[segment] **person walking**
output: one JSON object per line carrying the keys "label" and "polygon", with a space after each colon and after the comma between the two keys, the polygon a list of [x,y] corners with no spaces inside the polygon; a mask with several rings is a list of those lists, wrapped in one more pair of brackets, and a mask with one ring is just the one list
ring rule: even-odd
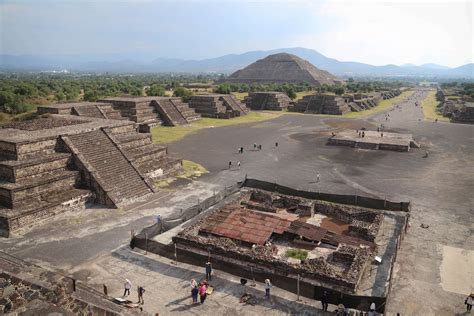
{"label": "person walking", "polygon": [[265,279],[265,296],[266,298],[270,298],[270,291],[272,287],[272,285],[269,279]]}
{"label": "person walking", "polygon": [[207,291],[207,288],[205,284],[201,282],[199,287],[200,303],[203,304],[207,296],[206,289]]}
{"label": "person walking", "polygon": [[329,293],[328,291],[324,291],[322,296],[321,299],[321,300],[323,311],[327,311],[328,310],[329,298]]}
{"label": "person walking", "polygon": [[474,306],[474,293],[471,293],[465,300],[466,307],[468,312],[470,312],[472,309],[473,304]]}
{"label": "person walking", "polygon": [[275,142],[275,147],[278,147],[279,144],[277,143],[279,142]]}
{"label": "person walking", "polygon": [[233,162],[229,161],[229,169],[231,169],[232,163]]}
{"label": "person walking", "polygon": [[207,262],[205,266],[206,278],[209,282],[211,280],[212,274],[212,266],[210,262]]}
{"label": "person walking", "polygon": [[125,279],[124,288],[124,292],[123,296],[126,297],[124,296],[130,295],[130,290],[132,286],[131,282],[127,279]]}
{"label": "person walking", "polygon": [[239,171],[241,168],[241,163],[239,160],[237,164]]}
{"label": "person walking", "polygon": [[320,181],[320,173],[318,172],[316,176],[316,182],[319,183]]}
{"label": "person walking", "polygon": [[256,150],[257,146],[257,144],[255,143],[253,144],[254,152]]}
{"label": "person walking", "polygon": [[144,303],[143,294],[145,293],[145,289],[141,286],[138,286],[137,293],[138,291],[138,303],[143,305]]}

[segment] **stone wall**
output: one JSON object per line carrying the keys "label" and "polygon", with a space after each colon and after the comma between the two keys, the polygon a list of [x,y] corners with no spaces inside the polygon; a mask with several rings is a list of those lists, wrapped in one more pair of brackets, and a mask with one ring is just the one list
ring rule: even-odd
{"label": "stone wall", "polygon": [[39,315],[48,314],[52,312],[63,314],[88,315],[138,315],[139,311],[133,311],[114,303],[112,299],[93,289],[68,277],[46,270],[38,266],[33,265],[4,253],[0,252],[0,313],[20,313],[27,312],[31,314]]}

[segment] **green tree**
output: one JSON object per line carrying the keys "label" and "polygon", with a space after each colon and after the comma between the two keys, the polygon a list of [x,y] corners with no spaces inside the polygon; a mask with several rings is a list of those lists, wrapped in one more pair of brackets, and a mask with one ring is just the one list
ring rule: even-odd
{"label": "green tree", "polygon": [[183,101],[183,102],[187,102],[192,95],[192,92],[189,90],[183,87],[178,87],[174,90],[173,95],[173,96],[177,97],[181,97]]}
{"label": "green tree", "polygon": [[338,95],[342,95],[346,92],[345,91],[344,87],[340,86],[338,88],[337,86],[334,90],[335,94]]}
{"label": "green tree", "polygon": [[155,84],[146,89],[146,94],[149,96],[163,96],[165,95],[165,91],[164,87],[160,85]]}
{"label": "green tree", "polygon": [[214,90],[216,93],[225,94],[230,94],[232,91],[230,84],[224,83],[222,84],[221,84]]}

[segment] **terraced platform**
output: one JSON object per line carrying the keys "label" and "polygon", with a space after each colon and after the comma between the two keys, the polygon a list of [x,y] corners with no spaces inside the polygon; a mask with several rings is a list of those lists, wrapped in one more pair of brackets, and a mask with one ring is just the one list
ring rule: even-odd
{"label": "terraced platform", "polygon": [[[328,145],[340,145],[363,149],[374,149],[398,151],[408,151],[412,148],[419,148],[420,146],[413,138],[412,134],[404,134],[388,132],[366,131],[344,130],[329,138],[328,141]],[[359,132],[364,133],[364,137],[359,136]]]}

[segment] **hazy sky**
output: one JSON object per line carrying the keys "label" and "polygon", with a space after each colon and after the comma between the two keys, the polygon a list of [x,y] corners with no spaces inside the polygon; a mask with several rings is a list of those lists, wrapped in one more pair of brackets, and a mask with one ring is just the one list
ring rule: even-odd
{"label": "hazy sky", "polygon": [[190,0],[186,1],[104,0],[16,0],[0,0],[0,53],[5,54],[118,54],[132,58],[144,57],[149,59],[164,57],[199,59],[254,50],[265,50],[286,47],[304,47],[314,49],[327,56],[341,60],[363,62],[377,65],[411,63],[418,64],[432,62],[449,66],[457,66],[473,61],[473,1],[456,2],[452,1],[437,2],[433,1],[311,1],[307,0],[213,1]]}

